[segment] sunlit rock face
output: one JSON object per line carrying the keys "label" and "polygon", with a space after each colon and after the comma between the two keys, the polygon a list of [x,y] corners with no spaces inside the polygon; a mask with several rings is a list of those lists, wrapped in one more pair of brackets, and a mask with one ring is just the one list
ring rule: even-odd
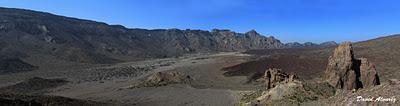
{"label": "sunlit rock face", "polygon": [[358,59],[354,58],[353,50],[352,46],[350,42],[344,42],[336,48],[333,55],[329,57],[329,60],[325,74],[325,77],[329,84],[339,89],[347,89],[349,90],[353,89],[357,89],[365,87],[371,87],[369,86],[379,85],[379,78],[376,70],[374,65],[367,60],[366,58],[362,58]]}

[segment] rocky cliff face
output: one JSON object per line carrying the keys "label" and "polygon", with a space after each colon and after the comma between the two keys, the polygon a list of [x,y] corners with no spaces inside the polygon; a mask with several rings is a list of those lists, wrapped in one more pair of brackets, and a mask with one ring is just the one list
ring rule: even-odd
{"label": "rocky cliff face", "polygon": [[326,75],[325,77],[329,84],[337,88],[342,89],[349,89],[347,90],[356,89],[377,85],[380,83],[378,75],[374,65],[371,63],[365,58],[356,59],[354,56],[352,46],[350,42],[344,42],[335,49],[333,56],[330,56],[326,71],[325,73]]}
{"label": "rocky cliff face", "polygon": [[284,47],[282,43],[273,37],[265,37],[253,30],[245,33],[238,33],[227,30],[215,30],[211,31],[195,30],[163,29],[145,30],[147,29],[131,29],[118,25],[109,25],[104,23],[67,17],[59,16],[47,13],[20,9],[0,8],[0,56],[11,56],[15,57],[28,56],[35,54],[54,56],[60,59],[71,61],[93,63],[104,63],[117,62],[122,59],[128,59],[124,57],[137,58],[152,58],[176,56],[186,53],[207,52],[230,51],[234,51],[250,49],[258,49],[279,48]]}

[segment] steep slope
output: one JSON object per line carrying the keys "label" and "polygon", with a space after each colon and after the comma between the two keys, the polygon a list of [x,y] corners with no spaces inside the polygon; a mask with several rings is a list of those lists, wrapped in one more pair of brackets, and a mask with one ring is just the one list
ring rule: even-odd
{"label": "steep slope", "polygon": [[253,30],[246,33],[238,33],[227,30],[215,30],[211,31],[193,30],[165,29],[145,30],[147,29],[129,29],[119,25],[108,25],[104,23],[67,17],[54,15],[52,14],[28,10],[5,8],[0,8],[0,55],[19,58],[23,57],[27,57],[38,54],[48,56],[53,56],[59,59],[71,61],[90,63],[109,63],[118,62],[121,60],[131,60],[141,58],[153,58],[175,56],[186,53],[205,52],[228,51],[234,51],[250,49],[282,48],[283,44],[280,41],[272,37],[265,37]]}

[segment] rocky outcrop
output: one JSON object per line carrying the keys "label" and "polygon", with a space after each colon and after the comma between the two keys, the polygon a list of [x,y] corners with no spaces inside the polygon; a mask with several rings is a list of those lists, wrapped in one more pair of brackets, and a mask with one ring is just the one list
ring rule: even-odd
{"label": "rocky outcrop", "polygon": [[356,59],[354,56],[352,46],[350,42],[344,42],[335,49],[333,56],[329,56],[329,60],[325,74],[325,77],[329,84],[337,88],[342,89],[349,89],[347,90],[356,89],[378,85],[379,83],[379,78],[376,70],[374,65],[371,63],[365,58]]}
{"label": "rocky outcrop", "polygon": [[335,49],[333,56],[329,57],[329,60],[327,68],[325,73],[326,77],[327,80],[329,84],[337,88],[350,89],[357,88],[355,84],[359,83],[356,78],[357,77],[355,71],[353,67],[355,61],[353,55],[352,47],[350,43],[351,42],[345,42]]}
{"label": "rocky outcrop", "polygon": [[273,88],[278,85],[282,83],[287,83],[295,81],[296,78],[297,80],[297,77],[295,75],[291,74],[289,74],[281,72],[281,69],[272,68],[274,69],[269,69],[265,72],[264,79],[265,77],[266,88],[269,89]]}
{"label": "rocky outcrop", "polygon": [[181,84],[190,83],[191,79],[192,81],[191,77],[180,72],[158,72],[151,75],[145,80],[138,83],[128,88],[132,88],[149,87],[154,87],[165,86],[169,84]]}
{"label": "rocky outcrop", "polygon": [[[266,88],[267,88],[264,92],[260,93],[259,92],[254,92],[254,94],[249,94],[255,96],[259,93],[261,95],[250,102],[244,103],[253,106],[275,105],[279,104],[282,105],[282,103],[286,105],[293,105],[301,103],[307,101],[314,100],[316,99],[318,95],[315,95],[316,93],[309,89],[305,89],[304,82],[300,81],[295,75],[282,72],[281,69],[271,68],[273,69],[270,69],[266,70],[264,78],[266,84]],[[245,95],[246,99],[248,99],[247,95]]]}

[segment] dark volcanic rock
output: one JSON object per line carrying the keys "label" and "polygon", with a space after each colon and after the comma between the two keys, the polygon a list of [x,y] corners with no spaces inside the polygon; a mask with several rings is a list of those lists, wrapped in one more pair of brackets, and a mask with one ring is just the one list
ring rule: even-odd
{"label": "dark volcanic rock", "polygon": [[349,89],[347,90],[356,89],[378,85],[379,83],[379,78],[374,65],[369,62],[366,58],[356,59],[354,58],[353,49],[350,42],[344,42],[335,49],[333,56],[329,56],[329,61],[325,74],[326,79],[330,85],[331,85],[337,88],[344,89]]}
{"label": "dark volcanic rock", "polygon": [[265,37],[253,30],[246,33],[238,33],[227,30],[215,30],[211,31],[195,30],[163,29],[145,30],[147,29],[129,29],[119,25],[109,25],[104,23],[67,17],[59,16],[47,13],[20,9],[0,8],[0,47],[0,55],[7,55],[2,52],[12,52],[7,54],[23,53],[29,56],[37,54],[48,56],[53,56],[59,59],[78,62],[93,63],[110,63],[119,62],[119,60],[126,60],[140,58],[158,58],[176,56],[186,53],[207,52],[230,51],[235,51],[251,49],[283,48],[283,44],[278,40],[272,37]]}
{"label": "dark volcanic rock", "polygon": [[291,74],[289,74],[281,72],[281,69],[272,68],[274,69],[269,69],[266,71],[264,76],[267,89],[270,89],[278,85],[278,84],[292,82],[296,79],[298,78],[295,75]]}

